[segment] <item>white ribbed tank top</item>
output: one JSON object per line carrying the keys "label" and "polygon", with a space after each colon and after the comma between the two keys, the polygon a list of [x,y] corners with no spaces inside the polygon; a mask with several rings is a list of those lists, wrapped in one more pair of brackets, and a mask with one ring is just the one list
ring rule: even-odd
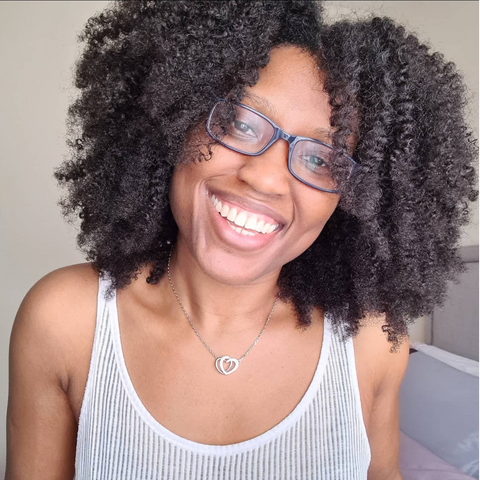
{"label": "white ribbed tank top", "polygon": [[218,446],[198,443],[179,436],[164,427],[149,413],[136,393],[127,370],[122,350],[115,294],[109,301],[103,297],[109,280],[100,277],[96,328],[89,372],[79,420],[75,466],[75,480],[148,480],[152,479],[179,480],[301,480],[366,480],[371,454],[362,414],[352,339],[342,342],[332,330],[329,318],[325,316],[324,338],[319,360],[313,379],[301,401],[287,417],[268,431],[252,439],[238,443]]}

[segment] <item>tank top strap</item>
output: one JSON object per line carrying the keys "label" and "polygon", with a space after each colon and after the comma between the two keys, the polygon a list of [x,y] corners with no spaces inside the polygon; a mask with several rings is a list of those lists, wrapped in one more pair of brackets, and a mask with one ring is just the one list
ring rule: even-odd
{"label": "tank top strap", "polygon": [[326,313],[325,318],[325,330],[330,331],[332,347],[332,351],[330,367],[334,370],[342,371],[343,380],[338,379],[343,385],[342,390],[347,391],[350,398],[349,408],[353,410],[352,415],[355,415],[357,423],[357,431],[362,438],[364,443],[367,447],[365,452],[368,456],[368,464],[371,459],[371,454],[366,426],[364,420],[361,399],[360,388],[358,379],[354,343],[354,336],[344,336],[346,325],[333,326],[330,315]]}
{"label": "tank top strap", "polygon": [[97,300],[96,322],[94,342],[92,353],[92,360],[95,360],[99,356],[102,345],[105,343],[105,337],[110,337],[109,314],[110,306],[111,302],[115,300],[116,292],[113,292],[113,295],[107,296],[108,290],[111,284],[111,278],[106,274],[101,274],[99,277],[99,284]]}
{"label": "tank top strap", "polygon": [[76,473],[74,480],[78,478],[84,478],[83,473],[92,467],[91,463],[93,460],[89,446],[94,444],[95,432],[87,427],[91,422],[94,417],[95,401],[96,393],[103,388],[103,381],[101,373],[105,371],[106,353],[111,347],[111,332],[109,318],[109,304],[113,299],[106,296],[111,280],[107,275],[99,275],[96,319],[93,346],[91,353],[89,369],[85,390],[79,417],[77,437]]}

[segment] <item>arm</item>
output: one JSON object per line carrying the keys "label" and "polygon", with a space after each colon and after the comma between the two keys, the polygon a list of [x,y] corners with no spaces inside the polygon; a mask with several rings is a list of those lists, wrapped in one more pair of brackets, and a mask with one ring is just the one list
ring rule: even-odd
{"label": "arm", "polygon": [[399,426],[399,393],[402,381],[408,364],[409,346],[408,339],[404,339],[398,350],[390,353],[391,344],[386,341],[387,334],[382,332],[381,326],[377,324],[375,338],[376,362],[374,396],[371,414],[368,427],[368,433],[372,454],[372,458],[368,474],[368,480],[403,480],[398,466],[400,433]]}
{"label": "arm", "polygon": [[14,322],[10,340],[9,365],[9,394],[7,414],[7,453],[6,480],[43,479],[66,479],[73,478],[77,427],[76,421],[72,412],[67,394],[68,384],[67,337],[66,332],[68,328],[65,317],[61,312],[67,310],[66,306],[73,307],[67,300],[69,287],[65,271],[56,271],[43,278],[28,292],[21,305]]}

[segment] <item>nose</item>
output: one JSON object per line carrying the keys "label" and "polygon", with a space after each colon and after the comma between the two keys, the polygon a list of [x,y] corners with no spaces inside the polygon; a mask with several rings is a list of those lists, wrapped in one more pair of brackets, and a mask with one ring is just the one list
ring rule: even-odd
{"label": "nose", "polygon": [[249,185],[258,192],[271,195],[285,195],[289,193],[289,184],[291,175],[288,168],[289,143],[286,141],[278,140],[272,145],[262,154],[258,156],[244,156],[244,162],[239,169],[237,174],[240,179]]}

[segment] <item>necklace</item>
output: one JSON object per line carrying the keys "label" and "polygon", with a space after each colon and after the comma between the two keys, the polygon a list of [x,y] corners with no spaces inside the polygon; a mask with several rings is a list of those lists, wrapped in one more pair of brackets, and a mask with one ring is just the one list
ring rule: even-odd
{"label": "necklace", "polygon": [[274,311],[278,301],[278,297],[276,297],[273,307],[268,317],[262,330],[254,342],[246,352],[241,357],[237,359],[228,355],[219,356],[213,352],[213,351],[201,336],[195,327],[177,293],[173,284],[170,273],[170,262],[172,251],[171,249],[168,261],[167,272],[168,279],[174,294],[178,302],[195,333],[207,349],[215,358],[215,367],[220,374],[229,375],[237,370],[241,362],[248,354],[258,342],[266,328]]}

